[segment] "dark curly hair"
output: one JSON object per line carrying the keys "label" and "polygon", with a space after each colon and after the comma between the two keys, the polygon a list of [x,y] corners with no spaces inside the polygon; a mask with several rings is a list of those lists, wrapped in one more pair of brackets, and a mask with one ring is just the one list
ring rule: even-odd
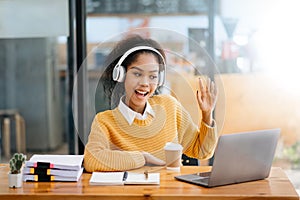
{"label": "dark curly hair", "polygon": [[[105,69],[99,81],[98,85],[98,89],[101,84],[103,87],[106,98],[108,98],[109,104],[111,109],[115,108],[118,104],[120,99],[125,93],[124,83],[117,82],[113,80],[112,76],[113,70],[115,66],[124,53],[130,49],[137,46],[148,46],[154,48],[159,51],[165,59],[165,54],[160,44],[153,40],[148,38],[144,38],[139,35],[130,35],[116,44],[112,51],[108,54],[104,63]],[[156,56],[160,64],[163,65],[163,61],[159,55],[154,52],[150,50],[139,50],[132,53],[122,62],[122,66],[124,66],[126,71],[128,66],[135,61],[140,54],[145,53],[150,53]],[[158,87],[154,94],[160,94],[159,87]],[[165,69],[160,68],[160,72]]]}

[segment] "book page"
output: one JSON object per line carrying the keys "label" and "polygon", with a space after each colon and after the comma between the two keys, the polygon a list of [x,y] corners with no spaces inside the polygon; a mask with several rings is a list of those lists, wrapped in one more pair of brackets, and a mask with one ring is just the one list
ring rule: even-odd
{"label": "book page", "polygon": [[91,186],[92,185],[124,185],[123,176],[124,176],[124,172],[93,172],[89,182]]}
{"label": "book page", "polygon": [[160,184],[160,174],[158,173],[150,173],[148,174],[148,178],[146,178],[144,174],[140,173],[133,173],[129,172],[125,181],[123,181],[124,176],[124,172],[93,172],[89,182],[91,186],[92,185],[124,185],[147,184],[153,185],[154,184]]}
{"label": "book page", "polygon": [[128,175],[127,180],[126,178],[125,184],[160,184],[160,174],[158,173],[149,173],[147,179],[143,173],[130,173],[129,171]]}

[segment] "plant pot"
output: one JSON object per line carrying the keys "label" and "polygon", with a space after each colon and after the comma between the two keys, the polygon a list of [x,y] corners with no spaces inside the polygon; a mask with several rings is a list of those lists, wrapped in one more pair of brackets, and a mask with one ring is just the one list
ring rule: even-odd
{"label": "plant pot", "polygon": [[22,187],[22,173],[17,174],[13,174],[9,173],[8,176],[8,181],[9,187],[14,188],[18,188]]}

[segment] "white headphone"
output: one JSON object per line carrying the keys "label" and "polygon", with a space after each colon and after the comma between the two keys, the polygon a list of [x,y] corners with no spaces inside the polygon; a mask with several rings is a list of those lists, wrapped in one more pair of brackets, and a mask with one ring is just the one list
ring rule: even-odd
{"label": "white headphone", "polygon": [[154,48],[149,46],[138,46],[134,47],[125,52],[123,56],[119,59],[118,63],[114,67],[112,76],[114,81],[121,82],[123,82],[124,81],[126,72],[125,67],[122,66],[123,61],[132,53],[139,50],[149,50],[154,52],[160,56],[162,60],[163,64],[163,70],[159,72],[159,79],[158,86],[162,86],[164,84],[166,77],[166,72],[165,74],[166,67],[166,63],[164,58],[160,52]]}

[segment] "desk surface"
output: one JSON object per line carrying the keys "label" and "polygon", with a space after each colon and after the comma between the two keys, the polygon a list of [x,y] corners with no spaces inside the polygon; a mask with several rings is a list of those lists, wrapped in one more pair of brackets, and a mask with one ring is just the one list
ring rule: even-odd
{"label": "desk surface", "polygon": [[[81,199],[103,199],[108,200],[112,199],[116,200],[129,199],[163,199],[172,200],[177,198],[181,200],[190,199],[212,199],[216,200],[225,199],[262,199],[294,199],[300,200],[293,186],[281,168],[273,168],[269,178],[263,180],[211,188],[207,188],[174,180],[174,175],[182,174],[195,173],[201,171],[208,171],[210,167],[187,166],[183,166],[180,172],[170,172],[160,168],[161,180],[160,185],[150,186],[141,185],[135,186],[131,185],[119,186],[89,186],[90,173],[84,173],[78,182],[23,182],[23,187],[17,189],[9,188],[7,175],[8,171],[8,165],[4,164],[0,164],[0,200],[17,199],[29,199],[50,200],[64,199],[68,200]],[[134,171],[141,172],[146,168]],[[149,171],[157,168],[147,168]]]}

